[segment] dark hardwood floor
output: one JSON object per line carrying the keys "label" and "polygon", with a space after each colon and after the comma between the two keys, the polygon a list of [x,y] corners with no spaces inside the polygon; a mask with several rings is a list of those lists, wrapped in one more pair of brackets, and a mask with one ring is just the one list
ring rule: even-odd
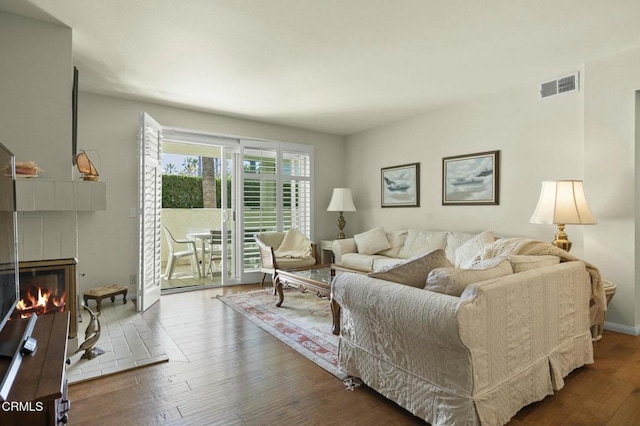
{"label": "dark hardwood floor", "polygon": [[[103,378],[70,386],[71,411],[69,416],[71,425],[142,425],[165,424],[188,425],[409,425],[425,423],[365,386],[351,392],[339,380],[256,326],[215,298],[219,294],[252,289],[257,286],[240,286],[167,295],[144,315],[169,353],[169,362],[126,372]],[[565,387],[554,395],[522,409],[508,425],[640,425],[640,338],[605,331],[603,339],[595,344],[596,363],[576,370],[567,377]]]}

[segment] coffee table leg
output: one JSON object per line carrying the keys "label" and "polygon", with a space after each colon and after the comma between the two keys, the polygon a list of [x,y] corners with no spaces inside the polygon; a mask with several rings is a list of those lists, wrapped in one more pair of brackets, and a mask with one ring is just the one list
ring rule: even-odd
{"label": "coffee table leg", "polygon": [[284,299],[283,285],[279,278],[276,278],[274,284],[278,297],[278,301],[277,301],[275,306],[279,308],[282,304]]}
{"label": "coffee table leg", "polygon": [[330,305],[331,307],[333,323],[332,332],[335,336],[340,334],[340,305],[332,298],[331,297]]}

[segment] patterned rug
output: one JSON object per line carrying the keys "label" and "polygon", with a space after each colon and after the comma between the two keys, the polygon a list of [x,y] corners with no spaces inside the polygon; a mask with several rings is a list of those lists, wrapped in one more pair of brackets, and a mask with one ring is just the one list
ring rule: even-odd
{"label": "patterned rug", "polygon": [[294,289],[285,289],[284,303],[280,308],[275,307],[276,298],[271,287],[263,290],[238,293],[226,296],[217,296],[220,300],[298,352],[338,378],[344,379],[348,376],[338,369],[338,342],[339,338],[331,333],[332,323],[331,310],[328,298],[319,298],[313,293],[303,293]]}

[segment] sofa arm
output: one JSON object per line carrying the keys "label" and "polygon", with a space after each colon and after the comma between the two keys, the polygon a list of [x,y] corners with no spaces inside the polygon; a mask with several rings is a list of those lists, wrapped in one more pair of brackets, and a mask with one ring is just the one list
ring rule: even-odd
{"label": "sofa arm", "polygon": [[[472,389],[472,375],[469,352],[459,338],[456,314],[459,302],[459,298],[373,278],[361,274],[349,273],[338,273],[332,284],[332,297],[341,306],[340,368],[349,374],[360,378],[377,390],[391,384],[379,383],[385,379],[377,375],[384,372],[370,371],[364,358],[375,357],[374,363],[379,363],[382,370],[398,367],[416,377],[432,380],[432,384],[443,389],[448,389],[459,395],[470,396]],[[392,396],[394,390],[390,390],[382,395]]]}
{"label": "sofa arm", "polygon": [[[473,364],[474,393],[477,397],[476,405],[483,424],[503,424],[525,404],[543,398],[564,386],[563,378],[574,369],[593,362],[593,349],[590,330],[589,303],[591,292],[590,276],[582,262],[576,261],[557,264],[472,284],[462,293],[458,316],[460,338],[469,349]],[[498,401],[503,413],[497,413],[494,406]],[[519,388],[518,395],[511,391]]]}
{"label": "sofa arm", "polygon": [[349,238],[347,239],[340,239],[334,240],[332,246],[332,250],[334,254],[334,263],[340,264],[341,262],[342,255],[349,253],[357,253],[357,247],[354,238]]}

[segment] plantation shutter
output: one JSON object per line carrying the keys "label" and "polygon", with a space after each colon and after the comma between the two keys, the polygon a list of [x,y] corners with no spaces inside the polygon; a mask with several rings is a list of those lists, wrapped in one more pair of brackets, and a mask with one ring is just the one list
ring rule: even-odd
{"label": "plantation shutter", "polygon": [[138,208],[139,222],[138,230],[139,234],[138,287],[137,295],[138,299],[138,310],[142,312],[149,308],[152,304],[159,300],[161,292],[161,268],[160,264],[161,230],[161,194],[162,186],[160,160],[160,142],[162,131],[162,127],[146,113],[140,112],[139,144],[139,172],[138,185],[139,204]]}
{"label": "plantation shutter", "polygon": [[292,145],[283,145],[282,150],[282,178],[283,210],[282,214],[283,218],[283,230],[295,228],[311,239],[313,238],[311,215],[312,217],[312,185],[311,154],[308,147],[299,147]]}
{"label": "plantation shutter", "polygon": [[313,147],[309,146],[262,141],[242,140],[243,175],[243,205],[242,216],[243,228],[244,272],[256,271],[260,265],[259,251],[253,236],[257,233],[264,232],[285,231],[294,227],[313,240],[312,165]]}
{"label": "plantation shutter", "polygon": [[278,149],[277,144],[260,141],[243,141],[243,150],[242,154],[243,166],[243,206],[242,213],[244,256],[244,271],[258,269],[260,265],[259,251],[254,238],[256,233],[277,231],[280,227],[278,221],[279,216],[278,175],[277,161],[278,157]]}

